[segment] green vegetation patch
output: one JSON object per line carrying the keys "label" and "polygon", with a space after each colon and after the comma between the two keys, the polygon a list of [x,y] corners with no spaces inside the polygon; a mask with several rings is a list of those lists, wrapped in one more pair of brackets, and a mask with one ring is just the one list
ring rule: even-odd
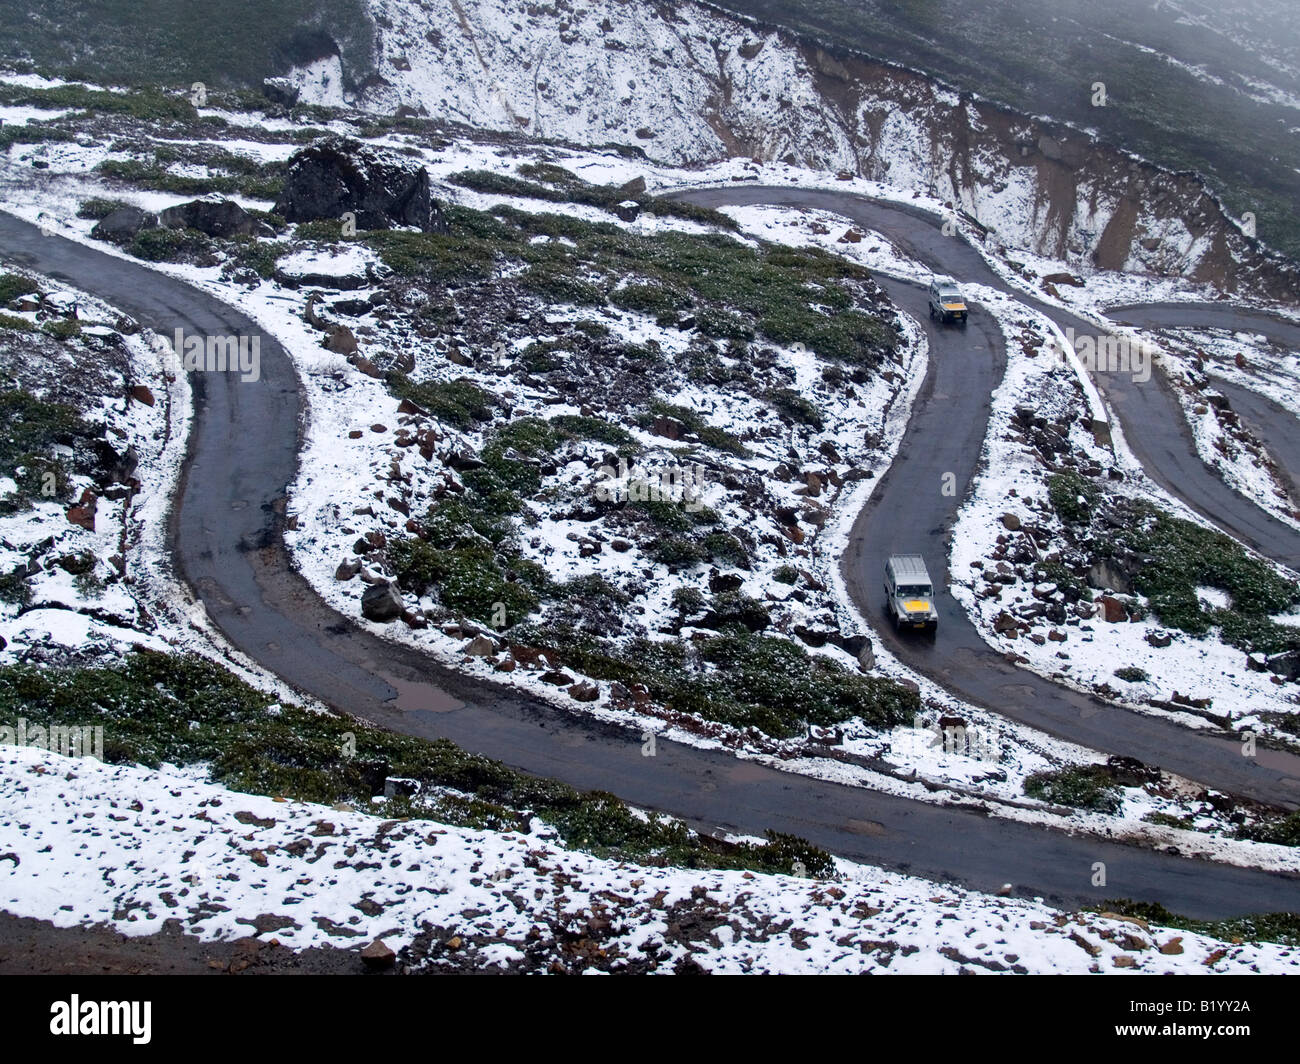
{"label": "green vegetation patch", "polygon": [[1024,792],[1031,797],[1052,803],[1113,814],[1121,810],[1123,801],[1121,792],[1104,766],[1089,765],[1073,767],[1030,775],[1025,781]]}
{"label": "green vegetation patch", "polygon": [[[435,817],[468,826],[524,829],[533,814],[554,827],[568,845],[657,865],[749,869],[790,874],[801,861],[809,876],[833,876],[833,862],[827,853],[791,836],[771,834],[763,845],[731,845],[693,836],[678,822],[662,816],[638,817],[612,794],[580,792],[560,782],[527,776],[490,759],[468,754],[446,740],[424,740],[393,734],[352,719],[281,705],[204,658],[136,651],[112,668],[0,667],[0,724],[15,727],[20,717],[31,726],[104,726],[104,759],[111,764],[208,764],[212,781],[244,793],[276,795],[328,805],[347,801],[366,811],[388,775],[416,779],[430,788],[450,788],[467,797],[456,802],[425,805],[418,798],[392,799],[383,806],[383,816]],[[355,757],[344,756],[349,734],[355,737]]]}
{"label": "green vegetation patch", "polygon": [[1291,912],[1261,914],[1214,921],[1193,919],[1173,913],[1158,903],[1135,901],[1127,898],[1104,900],[1094,911],[1101,913],[1108,912],[1144,920],[1151,924],[1184,930],[1226,942],[1238,940],[1253,942],[1273,942],[1289,946],[1300,946],[1300,914]]}
{"label": "green vegetation patch", "polygon": [[[1172,515],[1143,499],[1104,500],[1100,488],[1074,472],[1053,475],[1048,482],[1048,498],[1069,532],[1098,559],[1138,556],[1142,561],[1133,578],[1133,589],[1146,598],[1161,624],[1200,637],[1219,627],[1224,642],[1244,650],[1271,654],[1300,648],[1300,630],[1274,622],[1271,617],[1300,604],[1300,585],[1284,576],[1223,533]],[[1197,592],[1208,586],[1228,594],[1230,606],[1206,607]]]}
{"label": "green vegetation patch", "polygon": [[728,631],[697,644],[633,639],[622,645],[562,626],[527,625],[516,635],[520,640],[549,651],[567,666],[596,679],[645,685],[653,699],[676,711],[740,728],[753,728],[771,737],[786,738],[802,734],[808,724],[833,725],[858,717],[875,728],[888,729],[912,719],[919,710],[919,696],[888,678],[860,675],[819,656],[812,656],[788,639],[758,635],[736,622]]}
{"label": "green vegetation patch", "polygon": [[[85,421],[74,407],[42,400],[23,390],[0,391],[0,468],[15,479],[19,489],[0,504],[0,513],[13,513],[26,508],[34,498],[47,497],[46,486],[53,486],[55,497],[63,497],[72,473],[93,473],[99,460],[94,446],[101,434],[99,429]],[[72,460],[56,455],[55,445],[70,447],[74,453]]]}

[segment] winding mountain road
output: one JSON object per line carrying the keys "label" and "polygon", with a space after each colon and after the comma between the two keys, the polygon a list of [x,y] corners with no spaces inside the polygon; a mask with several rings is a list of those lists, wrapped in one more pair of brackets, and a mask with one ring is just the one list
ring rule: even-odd
{"label": "winding mountain road", "polygon": [[[241,384],[235,375],[193,374],[196,407],[183,481],[172,515],[170,540],[176,564],[230,644],[294,687],[334,708],[406,734],[443,738],[533,774],[559,778],[579,788],[612,791],[635,805],[669,812],[702,829],[757,834],[768,828],[797,834],[844,857],[988,891],[1010,882],[1021,896],[1038,896],[1066,909],[1120,896],[1155,901],[1193,917],[1219,917],[1295,908],[1300,877],[1236,868],[992,818],[976,810],[927,804],[777,771],[721,753],[660,741],[656,758],[642,757],[639,732],[591,721],[508,688],[460,675],[405,647],[377,637],[329,608],[292,568],[281,536],[286,488],[296,474],[304,403],[292,362],[279,344],[238,311],[203,292],[144,266],[56,237],[0,212],[0,254],[94,294],[166,336],[178,327],[196,334],[261,335],[261,381]],[[1284,798],[1289,770],[1239,766],[1213,755],[1212,742],[1195,738],[1203,772],[1188,772],[1216,786]],[[1093,864],[1107,864],[1107,886],[1092,887]],[[971,469],[978,453],[978,431],[967,430]],[[1146,720],[1123,713],[1115,724]]]}
{"label": "winding mountain road", "polygon": [[[972,484],[988,425],[992,396],[1006,367],[1001,329],[988,313],[975,308],[965,332],[928,323],[926,293],[917,285],[875,275],[894,303],[927,328],[932,358],[897,455],[854,525],[842,568],[857,607],[868,620],[883,622],[882,573],[891,553],[921,551],[939,585],[950,586],[947,537],[963,499],[942,493],[944,475],[953,472],[959,485]],[[1012,664],[984,641],[963,607],[947,592],[938,596],[939,632],[934,640],[899,634],[887,623],[875,623],[877,635],[898,658],[963,699],[1046,732],[1104,752],[1127,755],[1232,792],[1291,807],[1300,804],[1300,758],[1288,753],[1261,750],[1257,759],[1243,758],[1240,741],[1117,707],[1059,685]],[[1224,530],[1255,540],[1264,552],[1293,563],[1300,555],[1300,535],[1227,488],[1198,458],[1182,413],[1162,376],[1155,372],[1145,384],[1124,374],[1106,375],[1098,382],[1148,471],[1176,496],[1201,502]],[[1023,296],[1005,284],[970,245],[942,234],[933,215],[839,192],[751,186],[693,192],[683,197],[701,205],[774,204],[832,211],[887,237],[922,265],[1014,294],[1078,333],[1096,333],[1096,327]]]}

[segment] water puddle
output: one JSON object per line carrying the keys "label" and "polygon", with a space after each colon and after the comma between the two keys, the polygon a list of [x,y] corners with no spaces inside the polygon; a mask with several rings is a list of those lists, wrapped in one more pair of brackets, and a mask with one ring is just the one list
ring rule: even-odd
{"label": "water puddle", "polygon": [[464,708],[465,704],[433,684],[419,681],[404,681],[385,676],[384,680],[397,691],[395,699],[389,700],[400,710],[408,712],[426,712],[441,713],[452,712]]}

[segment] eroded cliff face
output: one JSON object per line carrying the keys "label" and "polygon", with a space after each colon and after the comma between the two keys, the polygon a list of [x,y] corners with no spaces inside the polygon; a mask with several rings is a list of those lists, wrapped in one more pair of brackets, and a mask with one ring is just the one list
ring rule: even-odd
{"label": "eroded cliff face", "polygon": [[1100,268],[1143,271],[1212,283],[1226,292],[1250,291],[1294,301],[1300,291],[1298,271],[1242,232],[1195,175],[1168,173],[1074,131],[966,98],[916,72],[842,53],[833,54],[786,32],[735,18],[704,6],[624,0],[588,6],[566,0],[537,5],[518,0],[369,0],[376,29],[376,74],[364,81],[355,102],[381,112],[406,106],[434,117],[589,145],[620,143],[639,145],[651,160],[689,166],[738,155],[852,173],[935,195],[963,209],[1009,246]]}

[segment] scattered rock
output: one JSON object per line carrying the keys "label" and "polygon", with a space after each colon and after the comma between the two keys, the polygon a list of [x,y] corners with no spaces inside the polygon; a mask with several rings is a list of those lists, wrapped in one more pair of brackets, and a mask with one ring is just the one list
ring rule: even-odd
{"label": "scattered rock", "polygon": [[337,324],[332,326],[322,345],[333,354],[352,355],[357,353],[359,345],[355,335],[349,327],[341,324]]}
{"label": "scattered rock", "polygon": [[428,171],[421,165],[403,161],[353,139],[331,134],[294,154],[288,162],[283,190],[273,210],[290,222],[340,218],[346,213],[352,213],[359,229],[387,229],[397,226],[414,226],[426,232],[447,232],[447,223],[440,208],[431,199]]}
{"label": "scattered rock", "polygon": [[79,503],[68,509],[67,514],[68,521],[91,532],[95,531],[95,520],[97,504],[97,496],[88,488],[83,491]]}
{"label": "scattered rock", "polygon": [[651,426],[651,431],[655,434],[674,441],[681,440],[687,431],[685,424],[678,419],[666,416],[660,416],[655,418]]}
{"label": "scattered rock", "polygon": [[376,939],[361,951],[361,957],[366,967],[375,970],[382,970],[393,966],[396,960],[396,953],[381,939]]}
{"label": "scattered rock", "polygon": [[1131,580],[1128,575],[1112,561],[1103,559],[1091,566],[1086,577],[1088,586],[1096,590],[1111,591],[1122,594],[1129,594],[1132,590]]}
{"label": "scattered rock", "polygon": [[467,655],[481,657],[491,657],[495,655],[496,649],[494,642],[485,635],[477,635],[464,646],[461,652]]}
{"label": "scattered rock", "polygon": [[363,616],[370,620],[385,623],[395,620],[402,615],[403,605],[400,595],[390,582],[384,581],[369,586],[363,594],[361,606]]}
{"label": "scattered rock", "polygon": [[92,237],[118,244],[128,244],[141,230],[158,226],[159,220],[157,215],[132,206],[126,206],[113,211],[95,225],[91,231]]}
{"label": "scattered rock", "polygon": [[1098,601],[1098,614],[1108,623],[1120,623],[1128,620],[1127,610],[1123,603],[1110,596],[1102,596]]}
{"label": "scattered rock", "polygon": [[301,89],[290,79],[282,77],[265,78],[262,85],[262,94],[268,101],[287,108],[291,108],[297,104]]}
{"label": "scattered rock", "polygon": [[238,204],[219,195],[210,195],[165,209],[159,214],[159,221],[162,226],[169,228],[193,229],[210,236],[225,238],[244,235],[257,235],[264,229],[264,225],[250,215]]}

